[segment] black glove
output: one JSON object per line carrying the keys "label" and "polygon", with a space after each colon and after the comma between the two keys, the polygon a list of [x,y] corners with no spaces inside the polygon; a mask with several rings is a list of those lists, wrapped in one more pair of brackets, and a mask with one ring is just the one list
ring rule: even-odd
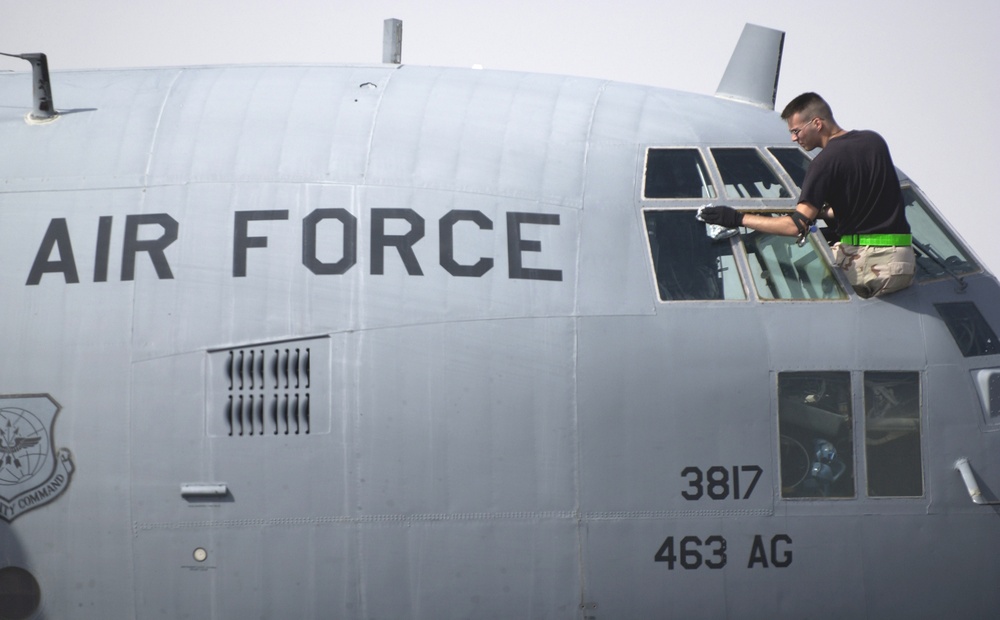
{"label": "black glove", "polygon": [[701,214],[701,219],[708,224],[713,224],[728,228],[735,228],[742,225],[743,219],[743,214],[728,206],[710,206],[702,209]]}

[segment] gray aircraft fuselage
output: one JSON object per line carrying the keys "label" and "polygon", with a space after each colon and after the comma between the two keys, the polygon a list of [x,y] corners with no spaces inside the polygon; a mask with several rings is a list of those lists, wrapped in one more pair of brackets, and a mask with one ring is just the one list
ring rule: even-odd
{"label": "gray aircraft fuselage", "polygon": [[0,74],[0,344],[0,593],[10,618],[989,618],[1000,610],[1000,517],[992,504],[1000,484],[1000,288],[909,178],[901,175],[920,256],[917,283],[885,298],[861,299],[834,268],[820,229],[804,243],[745,231],[729,240],[711,241],[693,212],[707,202],[775,214],[793,209],[803,155],[772,108],[735,96],[705,96],[590,79],[474,70],[379,65],[202,67],[54,73],[55,119],[27,119],[31,73]]}

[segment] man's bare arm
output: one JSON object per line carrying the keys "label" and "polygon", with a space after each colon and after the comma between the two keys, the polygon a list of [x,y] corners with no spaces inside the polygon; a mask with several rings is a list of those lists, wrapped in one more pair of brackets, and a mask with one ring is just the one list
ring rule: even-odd
{"label": "man's bare arm", "polygon": [[[795,222],[791,216],[787,215],[776,217],[751,213],[743,213],[742,226],[766,233],[788,236],[798,236],[800,232]],[[807,203],[799,203],[795,210],[811,221],[815,220],[821,211]]]}

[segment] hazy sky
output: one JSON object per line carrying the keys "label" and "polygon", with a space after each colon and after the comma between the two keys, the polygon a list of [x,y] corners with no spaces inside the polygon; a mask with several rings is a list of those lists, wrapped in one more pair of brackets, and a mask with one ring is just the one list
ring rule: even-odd
{"label": "hazy sky", "polygon": [[[383,19],[403,19],[403,64],[464,67],[479,64],[485,68],[587,76],[713,94],[746,22],[786,31],[777,107],[804,91],[817,91],[829,101],[840,125],[849,129],[873,128],[887,137],[897,166],[912,177],[994,273],[1000,273],[1000,244],[996,240],[1000,207],[986,196],[992,176],[1000,176],[1000,153],[986,138],[995,134],[993,102],[1000,98],[1000,4],[993,0],[845,0],[818,2],[803,0],[621,0],[589,3],[558,0],[431,0],[405,2],[385,0],[41,0],[0,0],[0,53],[46,52],[51,69],[164,66],[267,62],[381,63]],[[27,70],[26,62],[0,57],[0,70]],[[58,83],[53,98],[59,107]]]}

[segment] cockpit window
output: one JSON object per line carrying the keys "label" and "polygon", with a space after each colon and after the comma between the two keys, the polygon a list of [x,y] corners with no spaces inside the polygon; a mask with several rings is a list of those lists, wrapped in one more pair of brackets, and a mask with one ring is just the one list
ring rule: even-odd
{"label": "cockpit window", "polygon": [[717,165],[724,184],[727,197],[732,198],[790,198],[791,194],[764,160],[761,153],[756,148],[712,148],[711,153]]}
{"label": "cockpit window", "polygon": [[917,257],[916,280],[921,281],[966,275],[980,270],[979,265],[973,260],[938,222],[916,191],[911,186],[904,186],[902,190],[906,216],[911,228],[914,248]]}
{"label": "cockpit window", "polygon": [[822,258],[816,245],[818,235],[809,235],[804,246],[797,245],[796,238],[762,233],[745,229],[742,238],[747,254],[754,283],[760,298],[774,300],[805,299],[847,299],[847,295],[832,273],[826,261]]}
{"label": "cockpit window", "polygon": [[648,148],[645,174],[644,199],[707,199],[716,198],[717,194],[706,166],[697,149],[671,148]]}
{"label": "cockpit window", "polygon": [[812,160],[800,149],[796,147],[769,147],[768,151],[775,157],[798,187],[802,186],[805,174]]}
{"label": "cockpit window", "polygon": [[663,301],[676,300],[741,300],[747,298],[733,254],[732,246],[729,240],[714,241],[706,235],[706,224],[697,220],[693,210],[645,210],[644,215],[659,298]]}

